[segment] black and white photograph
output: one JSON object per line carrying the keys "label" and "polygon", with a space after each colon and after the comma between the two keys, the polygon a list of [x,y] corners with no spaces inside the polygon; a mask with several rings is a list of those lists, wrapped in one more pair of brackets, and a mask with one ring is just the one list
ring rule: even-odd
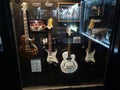
{"label": "black and white photograph", "polygon": [[61,22],[78,22],[79,21],[80,11],[79,6],[81,5],[78,3],[70,3],[66,2],[62,3],[64,2],[59,2],[58,5],[58,10],[59,8],[58,15],[58,21]]}

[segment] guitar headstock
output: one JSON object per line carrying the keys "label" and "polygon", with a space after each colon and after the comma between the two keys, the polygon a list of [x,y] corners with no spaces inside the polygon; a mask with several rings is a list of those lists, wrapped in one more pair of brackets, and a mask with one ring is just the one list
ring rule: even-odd
{"label": "guitar headstock", "polygon": [[28,6],[26,2],[24,2],[20,5],[22,6],[21,10],[26,11],[28,8]]}
{"label": "guitar headstock", "polygon": [[88,29],[92,30],[94,28],[94,24],[97,22],[101,22],[101,19],[91,19],[89,24]]}
{"label": "guitar headstock", "polygon": [[66,31],[69,36],[72,34],[70,33],[72,33],[70,28],[68,27]]}
{"label": "guitar headstock", "polygon": [[94,27],[95,20],[93,19],[91,19],[89,24],[88,29],[92,30]]}
{"label": "guitar headstock", "polygon": [[49,29],[53,28],[53,18],[49,18],[48,20],[47,27]]}

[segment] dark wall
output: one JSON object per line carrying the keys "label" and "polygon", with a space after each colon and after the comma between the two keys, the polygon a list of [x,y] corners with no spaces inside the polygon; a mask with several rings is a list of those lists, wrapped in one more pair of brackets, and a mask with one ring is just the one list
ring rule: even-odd
{"label": "dark wall", "polygon": [[111,34],[115,37],[111,39],[111,45],[110,49],[109,56],[108,64],[106,70],[105,85],[105,89],[108,90],[119,90],[120,88],[118,83],[120,83],[120,77],[119,77],[120,75],[118,70],[120,69],[120,35],[119,37],[120,33],[120,11],[119,13],[120,9],[120,1],[118,0],[116,1],[118,1],[116,10],[115,14],[115,18],[113,26],[113,28],[115,32],[114,32]]}
{"label": "dark wall", "polygon": [[0,84],[1,82],[0,89],[2,90],[6,90],[10,89],[15,90],[22,90],[21,85],[20,73],[18,72],[20,71],[19,68],[18,59],[16,49],[16,47],[14,35],[12,24],[11,13],[9,4],[9,0],[3,0],[1,1],[0,2],[1,6],[0,5],[1,9],[0,7],[0,12],[3,12],[1,13],[0,14],[0,35],[2,40],[3,46],[3,51],[0,52],[0,73],[1,71],[0,78]]}

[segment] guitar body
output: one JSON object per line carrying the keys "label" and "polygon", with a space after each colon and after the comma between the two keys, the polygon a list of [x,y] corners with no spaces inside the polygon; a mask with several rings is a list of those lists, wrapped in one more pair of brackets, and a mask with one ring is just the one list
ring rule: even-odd
{"label": "guitar body", "polygon": [[90,52],[89,53],[86,49],[86,54],[85,61],[87,62],[91,62],[95,63],[95,57],[94,59],[95,50],[94,50]]}
{"label": "guitar body", "polygon": [[77,62],[75,60],[75,54],[71,54],[70,58],[68,58],[68,51],[64,52],[62,55],[63,59],[60,65],[61,71],[68,74],[69,73],[73,73],[77,70],[78,66]]}
{"label": "guitar body", "polygon": [[57,51],[57,49],[54,50],[56,51],[51,51],[47,50],[48,55],[47,58],[47,62],[51,63],[56,62],[54,63],[58,63],[58,61],[56,57]]}
{"label": "guitar body", "polygon": [[22,44],[19,48],[20,56],[26,58],[31,58],[35,57],[38,53],[38,49],[34,43],[35,39],[34,38],[32,39],[28,38],[26,42],[26,38],[27,36],[26,35],[22,35],[20,38],[20,40]]}

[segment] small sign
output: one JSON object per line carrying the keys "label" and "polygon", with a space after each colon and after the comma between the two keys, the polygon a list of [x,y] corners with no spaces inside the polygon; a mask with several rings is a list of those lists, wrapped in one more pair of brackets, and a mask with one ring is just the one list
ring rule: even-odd
{"label": "small sign", "polygon": [[77,37],[73,37],[73,43],[80,43],[81,41],[81,37],[79,36],[75,36]]}
{"label": "small sign", "polygon": [[1,36],[0,37],[0,51],[3,51],[3,48]]}
{"label": "small sign", "polygon": [[39,59],[32,59],[31,62],[31,71],[34,72],[41,72],[42,70],[41,64],[41,60]]}

